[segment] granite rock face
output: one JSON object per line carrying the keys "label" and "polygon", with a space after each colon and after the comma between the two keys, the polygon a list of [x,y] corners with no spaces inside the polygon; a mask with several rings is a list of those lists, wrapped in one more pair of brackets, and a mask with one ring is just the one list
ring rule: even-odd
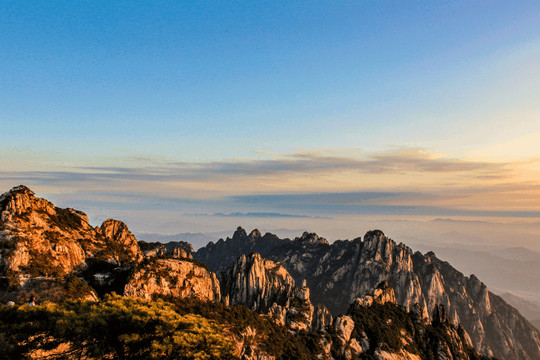
{"label": "granite rock face", "polygon": [[469,360],[485,358],[475,351],[465,330],[460,326],[454,326],[451,322],[444,306],[440,304],[436,306],[432,315],[432,322],[426,321],[414,311],[407,312],[403,307],[397,305],[394,295],[394,291],[388,282],[381,282],[373,292],[357,299],[350,306],[347,314],[338,316],[334,322],[337,338],[334,348],[342,352],[345,358],[351,359],[355,356],[379,359],[406,359]]}
{"label": "granite rock face", "polygon": [[124,289],[124,296],[135,297],[150,300],[155,295],[171,296],[181,298],[195,298],[205,301],[220,301],[220,285],[216,275],[203,267],[190,261],[174,259],[153,259],[143,263],[137,268],[129,279]]}
{"label": "granite rock face", "polygon": [[311,304],[309,290],[305,285],[297,287],[294,280],[283,266],[272,261],[264,259],[257,253],[252,253],[248,255],[241,255],[230,269],[220,274],[221,286],[224,302],[228,305],[245,305],[255,312],[270,315],[278,324],[286,326],[293,330],[307,330],[311,325],[314,310]]}
{"label": "granite rock face", "polygon": [[414,311],[430,322],[435,307],[441,304],[445,306],[450,320],[453,324],[461,323],[478,351],[486,355],[506,359],[540,359],[540,333],[513,308],[488,290],[486,286],[473,275],[467,277],[431,253],[423,254],[413,251],[403,244],[399,244],[388,238],[379,230],[370,231],[362,238],[335,242],[331,244],[314,234],[306,233],[294,240],[280,239],[271,233],[261,236],[259,232],[248,234],[239,227],[232,237],[209,244],[195,253],[194,258],[207,264],[211,270],[218,271],[231,265],[230,259],[255,251],[264,257],[281,263],[296,281],[306,280],[311,292],[311,303],[324,305],[335,315],[346,312],[350,304],[385,280],[394,289],[396,301],[408,311]]}
{"label": "granite rock face", "polygon": [[[284,239],[254,230],[249,235],[239,227],[233,237],[213,243],[193,254],[190,244],[153,244],[138,242],[123,222],[110,219],[97,227],[90,226],[86,215],[78,210],[58,208],[46,200],[38,198],[27,187],[19,186],[0,196],[0,301],[24,299],[30,293],[39,292],[38,300],[62,301],[61,296],[74,295],[91,300],[111,291],[148,299],[155,295],[161,295],[245,305],[285,326],[294,334],[317,331],[328,334],[319,338],[326,352],[322,356],[329,359],[333,351],[347,359],[365,353],[374,358],[416,358],[411,349],[438,359],[472,359],[470,343],[485,355],[494,355],[501,359],[540,359],[539,334],[516,310],[494,295],[473,275],[466,277],[431,253],[414,253],[405,245],[396,243],[377,230],[368,232],[363,238],[330,243],[315,234],[306,232],[294,240]],[[377,335],[369,329],[387,329]],[[213,272],[219,272],[220,282]],[[445,334],[442,339],[435,334]]]}
{"label": "granite rock face", "polygon": [[[77,297],[85,299],[98,300],[97,295],[112,291],[149,299],[153,294],[196,298],[208,301],[220,301],[220,288],[216,275],[190,259],[193,248],[188,243],[158,244],[153,254],[163,257],[158,259],[142,252],[135,237],[123,222],[109,218],[97,227],[91,226],[85,213],[72,209],[64,209],[57,207],[47,200],[36,197],[32,191],[24,186],[18,186],[0,196],[0,302],[12,301],[25,302],[31,294],[41,301],[60,301],[66,297]],[[158,254],[162,246],[163,252]]]}
{"label": "granite rock face", "polygon": [[119,264],[138,262],[142,261],[143,257],[144,257],[135,237],[129,230],[126,224],[120,221],[111,219],[107,219],[100,227],[101,233],[105,239],[110,239],[110,242],[119,249],[114,253],[115,259]]}
{"label": "granite rock face", "polygon": [[351,306],[355,307],[360,306],[370,306],[375,303],[382,305],[386,303],[396,303],[396,299],[394,290],[387,281],[382,281],[377,287],[372,294],[367,294],[361,297],[356,299]]}
{"label": "granite rock face", "polygon": [[35,197],[33,192],[25,186],[18,186],[3,194],[0,199],[0,268],[13,284],[23,282],[29,278],[42,277],[56,277],[65,275],[74,270],[83,269],[87,266],[87,259],[98,259],[120,265],[124,263],[136,263],[142,260],[142,254],[135,239],[125,224],[119,221],[109,219],[99,227],[92,227],[84,213],[73,209],[61,209],[46,200]]}

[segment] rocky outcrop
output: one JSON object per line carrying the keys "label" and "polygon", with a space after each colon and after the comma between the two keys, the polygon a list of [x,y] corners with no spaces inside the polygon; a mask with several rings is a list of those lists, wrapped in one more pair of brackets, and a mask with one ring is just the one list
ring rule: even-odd
{"label": "rocky outcrop", "polygon": [[296,281],[306,280],[311,292],[311,303],[324,305],[334,314],[343,313],[355,299],[369,292],[383,281],[387,281],[395,291],[396,302],[408,311],[413,310],[427,321],[431,320],[433,310],[440,304],[444,305],[453,324],[461,323],[469,335],[475,347],[484,354],[512,360],[540,358],[540,333],[514,309],[488,290],[474,275],[467,277],[436,257],[433,253],[421,254],[388,238],[379,230],[369,231],[363,238],[357,238],[351,241],[336,241],[330,245],[326,240],[307,233],[293,240],[278,238],[274,235],[248,234],[239,227],[232,237],[211,244],[194,254],[194,258],[208,264],[210,269],[215,271],[231,264],[230,259],[252,251],[257,251],[264,257],[281,263]]}
{"label": "rocky outcrop", "polygon": [[219,239],[216,243],[210,242],[206,246],[201,248],[194,254],[194,258],[208,265],[211,270],[217,273],[227,270],[242,254],[249,254],[253,252],[257,252],[266,258],[282,245],[288,245],[288,239],[282,240],[275,235],[267,233],[262,237],[259,230],[255,229],[248,235],[242,227],[238,227],[231,238],[224,239]]}
{"label": "rocky outcrop", "polygon": [[[43,199],[36,198],[31,190],[23,186],[18,186],[3,194],[0,198],[0,259],[3,276],[9,276],[11,282],[18,282],[27,277],[38,276],[53,276],[64,275],[85,262],[88,253],[99,248],[95,240],[97,232],[89,223],[85,214],[71,209],[62,209]],[[80,239],[86,240],[83,248]]]}
{"label": "rocky outcrop", "polygon": [[219,301],[221,296],[219,282],[215,274],[201,266],[191,261],[174,259],[151,259],[140,265],[129,279],[124,289],[124,296],[136,297],[144,299],[151,299],[155,295],[171,296],[181,298],[195,298],[205,301]]}
{"label": "rocky outcrop", "polygon": [[313,307],[310,301],[310,294],[305,282],[299,287],[295,286],[295,282],[285,268],[279,264],[262,258],[258,253],[252,253],[248,255],[241,255],[230,269],[220,275],[221,286],[224,302],[228,305],[245,305],[254,311],[269,315],[279,324],[288,326],[291,330],[304,330],[310,327],[313,315]]}
{"label": "rocky outcrop", "polygon": [[397,305],[392,287],[386,282],[382,282],[373,292],[357,299],[349,308],[348,314],[338,316],[334,322],[335,333],[334,338],[334,348],[338,351],[343,353],[345,358],[356,356],[379,359],[405,359],[470,360],[484,358],[475,351],[465,330],[452,324],[443,305],[437,305],[432,315],[433,321],[426,322],[416,316],[415,312],[407,312],[404,308]]}
{"label": "rocky outcrop", "polygon": [[345,315],[339,315],[335,320],[333,325],[336,331],[338,337],[341,342],[345,345],[350,340],[353,330],[355,326],[353,319],[349,316]]}
{"label": "rocky outcrop", "polygon": [[333,323],[333,318],[331,314],[328,310],[324,305],[319,304],[314,307],[314,311],[311,326],[312,330],[317,331],[321,331],[327,329],[325,328],[329,326]]}
{"label": "rocky outcrop", "polygon": [[[413,316],[416,326],[431,326],[466,344],[471,343],[485,354],[507,359],[540,359],[539,334],[518,312],[492,293],[473,275],[467,278],[431,253],[422,254],[389,239],[380,231],[369,231],[363,239],[330,243],[315,234],[306,232],[294,240],[282,239],[254,230],[249,235],[239,227],[232,238],[212,243],[195,253],[194,260],[189,259],[192,249],[178,246],[162,249],[160,244],[144,252],[124,223],[109,219],[99,227],[92,227],[84,213],[76,210],[58,208],[46,200],[38,198],[27,187],[19,186],[0,196],[0,301],[11,300],[30,291],[40,292],[45,300],[79,293],[92,298],[113,291],[131,296],[149,298],[156,294],[218,301],[222,294],[226,303],[245,305],[258,312],[265,314],[297,333],[308,329],[325,330],[333,323],[340,334],[340,349],[352,356],[365,350],[365,340],[371,336],[366,327],[361,333],[354,311],[387,306],[390,312],[394,300]],[[355,324],[348,340],[347,319],[343,316],[334,321],[329,313],[343,313],[348,309],[354,312],[343,315],[353,319]],[[212,271],[233,267],[223,273],[221,287],[215,275],[196,261],[206,262]],[[445,356],[458,350],[441,344],[437,352]],[[400,341],[415,342],[406,331]],[[362,296],[382,282],[382,286],[367,296]],[[389,334],[402,330],[391,328]],[[441,316],[440,304],[446,312]],[[369,346],[374,356],[376,348]],[[452,330],[459,322],[463,325]],[[369,312],[363,315],[376,316]]]}
{"label": "rocky outcrop", "polygon": [[[0,301],[15,300],[25,297],[31,292],[41,300],[59,301],[62,297],[72,297],[64,288],[69,285],[65,279],[74,274],[81,280],[89,269],[98,268],[101,272],[107,267],[109,274],[90,274],[91,279],[95,275],[111,282],[119,280],[110,278],[117,268],[123,273],[142,260],[143,256],[135,238],[123,222],[109,219],[99,227],[94,227],[89,224],[88,218],[83,212],[68,208],[59,208],[47,200],[36,197],[32,191],[24,186],[18,186],[0,196]],[[86,291],[88,297],[96,298],[96,292],[86,284],[90,290]]]}
{"label": "rocky outcrop", "polygon": [[396,303],[396,299],[394,290],[387,281],[382,281],[377,287],[372,294],[367,294],[361,297],[356,299],[351,306],[355,307],[360,306],[370,306],[374,304],[378,304],[382,305],[386,303]]}
{"label": "rocky outcrop", "polygon": [[110,219],[104,222],[101,227],[92,228],[85,213],[72,209],[62,209],[43,199],[37,198],[31,190],[24,186],[17,186],[0,197],[0,268],[5,276],[11,277],[10,281],[15,282],[31,277],[57,277],[85,267],[88,259],[95,258],[120,264],[140,262],[142,254],[134,237],[124,223]]}
{"label": "rocky outcrop", "polygon": [[109,243],[109,247],[115,247],[113,255],[114,259],[120,264],[139,262],[144,258],[143,254],[134,236],[123,222],[111,219],[107,219],[100,227],[101,233]]}
{"label": "rocky outcrop", "polygon": [[[142,251],[135,237],[123,222],[111,219],[105,220],[100,227],[91,227],[86,215],[78,210],[58,208],[46,200],[36,197],[32,191],[24,186],[19,186],[0,196],[0,301],[14,300],[23,301],[30,293],[38,295],[40,300],[58,301],[66,297],[73,297],[65,288],[73,288],[66,279],[79,279],[79,295],[95,299],[100,295],[113,291],[147,299],[155,295],[169,295],[183,298],[192,297],[209,301],[220,301],[220,288],[216,275],[191,259],[192,248],[189,244],[182,242],[163,244],[151,244],[145,248],[146,254]],[[148,260],[141,263],[146,256]]]}
{"label": "rocky outcrop", "polygon": [[165,243],[153,242],[139,241],[138,244],[143,253],[145,257],[167,257],[179,259],[192,259],[193,248],[189,243],[182,241],[177,241]]}

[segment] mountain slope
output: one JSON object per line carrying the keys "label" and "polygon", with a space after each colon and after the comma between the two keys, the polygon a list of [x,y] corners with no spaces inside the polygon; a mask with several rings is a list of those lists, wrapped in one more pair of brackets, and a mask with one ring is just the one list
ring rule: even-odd
{"label": "mountain slope", "polygon": [[[33,192],[25,186],[18,186],[0,196],[0,289],[0,301],[18,299],[26,293],[39,292],[43,295],[43,299],[57,300],[59,289],[66,287],[66,280],[71,273],[84,271],[93,263],[101,263],[118,268],[131,266],[143,260],[143,255],[134,237],[124,223],[111,219],[107,220],[99,227],[92,227],[84,213],[73,209],[58,208],[46,200],[35,197]],[[88,296],[95,297],[95,293],[86,292]]]}
{"label": "mountain slope", "polygon": [[[281,325],[287,325],[288,328],[296,331],[309,329],[313,318],[314,309],[310,302],[309,289],[305,286],[297,287],[294,280],[283,266],[262,258],[258,253],[252,253],[248,255],[241,255],[230,269],[221,273],[220,278],[224,302],[228,305],[244,305],[257,312],[268,315]],[[321,319],[316,322],[321,324]]]}
{"label": "mountain slope", "polygon": [[311,299],[314,304],[323,304],[335,314],[345,312],[349,304],[357,297],[369,292],[382,281],[388,281],[396,291],[397,303],[409,310],[418,302],[424,315],[429,318],[437,305],[444,304],[452,322],[461,322],[479,351],[503,359],[540,359],[540,333],[513,308],[488,290],[474,275],[467,277],[436,257],[434,253],[423,254],[413,251],[403,244],[397,244],[379,231],[368,232],[363,239],[359,238],[349,241],[337,241],[332,244],[314,234],[305,233],[295,240],[281,239],[271,234],[262,235],[257,231],[252,231],[249,235],[240,227],[230,238],[209,244],[195,253],[194,258],[207,264],[211,270],[218,271],[230,266],[236,257],[254,251],[271,260],[281,262],[297,282],[306,280],[311,292]]}
{"label": "mountain slope", "polygon": [[534,325],[538,330],[540,327],[540,305],[531,302],[521,298],[511,293],[504,293],[500,295],[501,298],[514,307]]}
{"label": "mountain slope", "polygon": [[[466,274],[475,273],[491,289],[501,294],[508,292],[520,295],[529,301],[540,298],[540,253],[528,249],[515,247],[481,247],[469,245],[449,244],[444,246],[428,245],[419,245],[415,246],[422,251],[434,251],[440,259],[444,259],[457,269]],[[528,317],[529,321],[540,317]],[[526,313],[521,313],[526,317]]]}

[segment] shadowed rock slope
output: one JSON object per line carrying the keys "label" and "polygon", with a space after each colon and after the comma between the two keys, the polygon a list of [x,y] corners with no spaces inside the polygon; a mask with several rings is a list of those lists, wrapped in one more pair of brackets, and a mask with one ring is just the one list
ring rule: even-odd
{"label": "shadowed rock slope", "polygon": [[194,258],[207,264],[212,271],[220,271],[230,266],[238,256],[256,251],[264,257],[281,263],[298,283],[305,280],[311,291],[311,301],[315,304],[323,304],[334,314],[343,313],[356,298],[370,291],[382,281],[387,281],[395,289],[397,303],[409,311],[417,303],[423,316],[430,319],[435,308],[440,304],[445,306],[449,318],[454,324],[461,323],[470,336],[474,345],[481,353],[503,359],[540,359],[540,333],[512,307],[488,290],[486,286],[473,275],[466,277],[447,263],[439,259],[432,253],[423,254],[413,251],[402,243],[398,244],[377,230],[368,232],[363,239],[359,238],[349,241],[337,241],[330,244],[323,238],[307,232],[295,240],[281,239],[272,234],[261,235],[256,229],[249,234],[239,227],[232,237],[209,244],[195,253]]}
{"label": "shadowed rock slope", "polygon": [[354,300],[347,312],[334,318],[327,312],[315,311],[309,297],[309,290],[304,284],[300,287],[295,286],[295,282],[285,268],[278,263],[264,259],[257,252],[249,255],[241,255],[232,267],[220,274],[224,302],[233,305],[246,305],[252,310],[267,316],[276,324],[286,326],[292,333],[308,334],[318,343],[317,358],[324,359],[400,359],[419,360],[424,359],[459,360],[488,359],[476,352],[466,331],[461,325],[455,326],[449,320],[444,305],[436,305],[431,320],[425,318],[420,306],[416,303],[410,312],[396,304],[395,292],[388,282],[381,282],[374,291]]}
{"label": "shadowed rock slope", "polygon": [[424,318],[417,305],[409,313],[402,307],[397,305],[393,288],[386,282],[381,282],[373,292],[355,300],[345,315],[340,315],[333,321],[332,342],[332,353],[335,357],[370,359],[406,359],[410,360],[433,359],[463,360],[486,359],[474,350],[469,336],[461,325],[455,326],[449,321],[444,305],[438,305],[434,310],[431,321]]}

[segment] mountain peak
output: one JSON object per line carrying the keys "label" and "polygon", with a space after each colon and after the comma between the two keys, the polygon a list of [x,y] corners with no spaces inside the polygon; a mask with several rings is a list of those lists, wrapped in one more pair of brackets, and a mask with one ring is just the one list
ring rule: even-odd
{"label": "mountain peak", "polygon": [[234,233],[232,239],[237,240],[242,240],[246,238],[247,237],[247,233],[246,233],[245,229],[244,229],[240,226],[239,225],[237,229]]}
{"label": "mountain peak", "polygon": [[250,234],[249,237],[252,238],[258,238],[262,237],[262,236],[261,232],[257,229],[253,229]]}
{"label": "mountain peak", "polygon": [[364,240],[366,241],[385,238],[385,234],[380,230],[376,229],[375,230],[371,230],[367,232],[366,233],[364,236]]}
{"label": "mountain peak", "polygon": [[0,196],[0,213],[2,211],[1,220],[5,222],[9,222],[16,218],[27,217],[31,212],[36,211],[43,214],[53,215],[57,212],[57,208],[50,202],[45,199],[39,198],[34,195],[34,192],[24,185],[21,185],[14,187]]}
{"label": "mountain peak", "polygon": [[21,185],[16,186],[9,190],[9,193],[29,193],[33,195],[35,193],[26,186],[21,184]]}
{"label": "mountain peak", "polygon": [[27,187],[23,185],[19,185],[14,187],[0,196],[0,210],[5,210],[7,206],[14,198],[18,197],[25,197],[25,201],[13,202],[15,204],[16,203],[20,204],[23,202],[27,205],[30,199],[34,198],[34,192]]}
{"label": "mountain peak", "polygon": [[315,233],[310,233],[306,230],[302,235],[301,237],[295,239],[297,240],[305,243],[314,244],[328,244],[328,242],[325,238],[321,237],[320,237]]}
{"label": "mountain peak", "polygon": [[110,218],[103,222],[100,228],[102,235],[114,243],[119,245],[119,253],[116,257],[116,259],[119,263],[123,263],[135,260],[137,262],[141,262],[144,256],[138,244],[136,239],[124,222]]}

